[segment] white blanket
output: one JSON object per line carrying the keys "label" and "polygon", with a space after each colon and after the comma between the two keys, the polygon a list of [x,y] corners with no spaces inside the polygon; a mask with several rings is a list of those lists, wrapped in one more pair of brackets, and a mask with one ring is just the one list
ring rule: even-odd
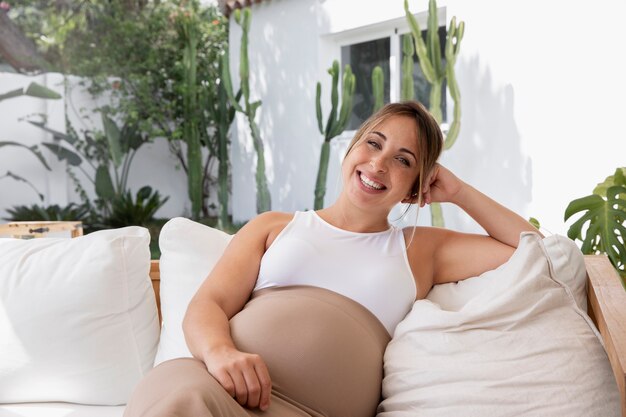
{"label": "white blanket", "polygon": [[[582,256],[572,241],[557,235],[543,240],[534,233],[523,233],[518,248],[509,261],[497,269],[458,283],[440,285],[433,289],[427,299],[416,302],[412,310],[398,326],[385,354],[383,393],[384,399],[379,408],[379,417],[413,416],[440,417],[474,416],[479,417],[528,416],[609,417],[620,415],[618,392],[607,357],[596,330],[586,314],[577,304],[572,290],[580,295],[580,279],[563,284],[584,267]],[[560,256],[555,266],[546,246],[563,248],[569,256]]]}

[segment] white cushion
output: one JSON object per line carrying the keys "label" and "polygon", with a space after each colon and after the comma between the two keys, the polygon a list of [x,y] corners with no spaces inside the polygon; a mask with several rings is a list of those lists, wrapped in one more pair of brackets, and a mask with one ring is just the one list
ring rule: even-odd
{"label": "white cushion", "polygon": [[151,368],[158,339],[158,323],[155,301],[149,277],[150,255],[148,230],[138,227],[128,227],[123,229],[99,231],[75,239],[59,238],[22,240],[0,238],[0,403],[61,401],[97,405],[118,405],[126,402],[135,384]]}
{"label": "white cushion", "polygon": [[160,295],[162,319],[162,325],[161,336],[155,361],[155,366],[164,361],[175,358],[192,356],[185,342],[182,327],[182,323],[188,304],[200,285],[209,274],[233,236],[221,231],[184,218],[179,217],[169,220],[162,228],[159,237],[159,244],[161,252],[160,265]]}
{"label": "white cushion", "polygon": [[559,235],[553,235],[542,239],[548,258],[552,264],[554,273],[554,279],[563,283],[571,292],[579,308],[587,313],[587,275],[583,257],[580,250],[572,240],[566,237]]}
{"label": "white cushion", "polygon": [[497,269],[464,281],[436,286],[426,299],[416,302],[412,310],[398,326],[386,351],[384,360],[383,401],[379,408],[379,417],[420,415],[426,417],[474,416],[479,417],[524,416],[613,417],[621,414],[617,387],[606,355],[597,332],[586,313],[577,305],[573,291],[564,284],[567,275],[581,276],[582,254],[564,242],[548,242],[550,246],[558,243],[571,260],[553,259],[540,237],[532,233],[522,234],[519,246],[509,261]]}

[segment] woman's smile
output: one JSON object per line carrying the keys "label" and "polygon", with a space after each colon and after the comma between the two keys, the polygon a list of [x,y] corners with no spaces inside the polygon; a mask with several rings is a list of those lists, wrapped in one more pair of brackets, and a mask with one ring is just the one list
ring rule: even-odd
{"label": "woman's smile", "polygon": [[372,178],[361,171],[356,170],[356,173],[363,188],[367,191],[379,192],[385,190],[387,187],[379,181]]}

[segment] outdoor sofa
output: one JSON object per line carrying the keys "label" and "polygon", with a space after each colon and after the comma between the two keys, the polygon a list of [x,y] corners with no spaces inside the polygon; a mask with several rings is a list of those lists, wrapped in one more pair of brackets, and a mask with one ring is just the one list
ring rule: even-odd
{"label": "outdoor sofa", "polygon": [[[615,271],[605,256],[582,256],[572,241],[560,236],[541,237],[525,232],[512,259],[497,269],[465,281],[435,287],[426,300],[420,300],[397,328],[385,354],[382,402],[379,407],[379,416],[590,416],[599,417],[626,416],[626,294]],[[188,301],[228,244],[230,235],[180,217],[166,223],[160,236],[161,261],[150,261],[148,230],[135,227],[103,231],[72,239],[0,239],[0,417],[113,417],[123,415],[124,405],[137,381],[157,362],[188,355],[180,325]]]}

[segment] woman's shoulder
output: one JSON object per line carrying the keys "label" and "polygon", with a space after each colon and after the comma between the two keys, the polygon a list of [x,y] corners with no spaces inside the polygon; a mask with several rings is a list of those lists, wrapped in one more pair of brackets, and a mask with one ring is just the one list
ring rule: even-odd
{"label": "woman's shoulder", "polygon": [[268,211],[258,215],[248,222],[255,225],[269,227],[285,225],[291,221],[296,213],[290,212]]}
{"label": "woman's shoulder", "polygon": [[269,247],[273,241],[294,217],[295,213],[272,211],[268,211],[258,215],[249,221],[240,232],[250,233],[262,237],[265,241],[265,248]]}
{"label": "woman's shoulder", "polygon": [[451,230],[439,227],[429,226],[410,226],[402,229],[407,249],[408,256],[431,257],[434,255],[438,248],[442,246],[453,232]]}
{"label": "woman's shoulder", "polygon": [[427,238],[430,240],[440,238],[444,238],[449,232],[449,230],[444,228],[431,226],[408,226],[401,229],[407,242],[407,247],[410,240],[412,239],[414,240],[420,238],[422,239]]}

